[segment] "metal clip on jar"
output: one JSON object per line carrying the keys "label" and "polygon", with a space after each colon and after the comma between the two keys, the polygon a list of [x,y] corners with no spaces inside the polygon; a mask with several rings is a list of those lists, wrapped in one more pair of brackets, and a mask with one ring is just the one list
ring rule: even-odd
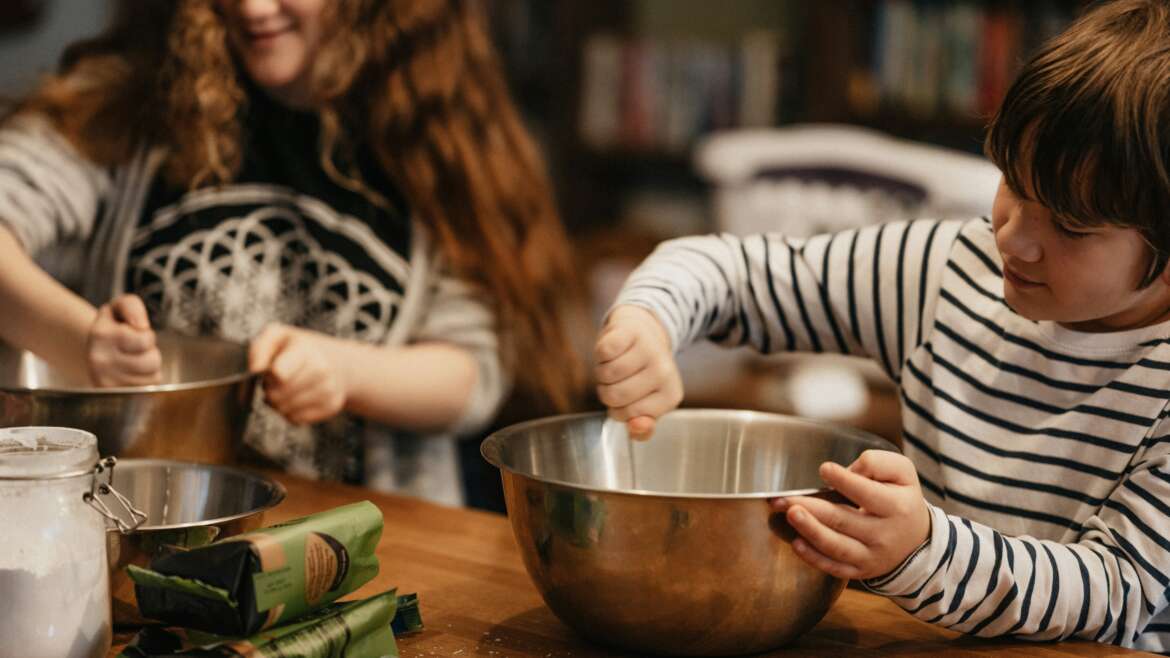
{"label": "metal clip on jar", "polygon": [[[0,561],[0,658],[101,658],[111,647],[110,601],[106,547],[107,520],[124,533],[134,530],[147,518],[110,485],[115,461],[111,456],[99,462],[96,436],[82,430],[53,427],[0,428]],[[116,514],[102,499],[110,495],[129,518]]]}

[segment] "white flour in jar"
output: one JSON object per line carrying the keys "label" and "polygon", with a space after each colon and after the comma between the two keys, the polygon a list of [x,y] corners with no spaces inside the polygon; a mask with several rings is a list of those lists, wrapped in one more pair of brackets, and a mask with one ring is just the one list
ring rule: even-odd
{"label": "white flour in jar", "polygon": [[4,541],[0,542],[0,658],[101,658],[107,653],[111,641],[108,572],[105,550],[105,523],[101,516],[81,500],[88,478],[59,481],[39,481],[32,487],[11,482],[0,482],[0,527],[5,529]]}
{"label": "white flour in jar", "polygon": [[89,560],[52,571],[41,578],[29,571],[0,569],[0,656],[16,658],[101,658],[105,656],[111,641],[109,599],[101,594],[107,591],[105,587],[96,586],[95,580],[107,578],[106,565]]}

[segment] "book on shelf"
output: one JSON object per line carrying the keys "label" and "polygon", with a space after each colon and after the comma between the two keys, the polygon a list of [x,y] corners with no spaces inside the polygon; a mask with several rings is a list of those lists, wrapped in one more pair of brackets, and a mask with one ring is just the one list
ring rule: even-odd
{"label": "book on shelf", "polygon": [[964,3],[945,13],[943,29],[949,38],[945,40],[945,61],[943,70],[945,77],[942,93],[945,97],[942,104],[946,112],[955,115],[962,115],[970,112],[977,102],[978,73],[976,64],[978,57],[971,54],[978,53],[980,20],[979,10],[972,4]]}
{"label": "book on shelf", "polygon": [[621,99],[622,89],[620,83],[623,78],[623,45],[621,40],[612,35],[596,35],[586,42],[582,56],[583,70],[581,91],[580,132],[582,140],[596,148],[605,149],[613,147],[619,139],[619,127],[622,123],[621,110]]}
{"label": "book on shelf", "polygon": [[681,152],[704,133],[719,129],[773,125],[778,121],[784,53],[781,37],[773,32],[761,30],[748,33],[738,42],[730,44],[693,40],[665,40],[646,37],[628,38],[601,33],[590,36],[584,45],[581,95],[578,130],[585,145],[597,150]]}
{"label": "book on shelf", "polygon": [[740,99],[738,125],[745,127],[765,127],[773,124],[777,117],[779,96],[781,92],[780,81],[780,64],[782,56],[779,40],[773,32],[758,30],[744,36],[741,49],[742,65],[740,69],[742,95]]}
{"label": "book on shelf", "polygon": [[[878,96],[877,106],[904,111],[912,117],[972,120],[992,114],[997,108],[1023,61],[1046,40],[1057,33],[1072,20],[1074,4],[1050,2],[999,3],[970,0],[927,2],[916,0],[882,0],[874,5],[874,19],[871,23],[872,48],[868,60],[856,63],[862,70],[854,74],[869,79]],[[854,107],[859,111],[869,111],[871,103],[864,103],[865,107]]]}

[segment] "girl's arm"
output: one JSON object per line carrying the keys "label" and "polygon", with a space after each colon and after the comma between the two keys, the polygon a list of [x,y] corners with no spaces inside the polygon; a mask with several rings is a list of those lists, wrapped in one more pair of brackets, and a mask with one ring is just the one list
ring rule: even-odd
{"label": "girl's arm", "polygon": [[78,379],[88,378],[98,385],[127,385],[157,383],[161,360],[141,301],[127,295],[97,309],[44,272],[30,256],[50,244],[67,240],[85,240],[92,232],[102,198],[109,192],[110,180],[106,171],[85,159],[43,116],[19,115],[0,127],[0,310],[0,340],[37,353],[58,368]]}
{"label": "girl's arm", "polygon": [[0,308],[4,309],[4,320],[0,322],[0,338],[5,342],[34,352],[57,367],[67,370],[73,377],[86,377],[87,337],[98,315],[97,309],[54,279],[37,265],[0,220]]}
{"label": "girl's arm", "polygon": [[345,410],[390,426],[421,433],[435,432],[451,426],[462,414],[476,382],[477,374],[474,358],[464,349],[450,344],[434,343],[390,347],[333,337],[322,333],[278,324],[268,325],[252,342],[250,350],[250,370],[264,373],[264,387],[267,402],[293,423],[308,424],[324,421]]}
{"label": "girl's arm", "polygon": [[0,130],[0,308],[5,309],[0,327],[0,339],[19,347],[32,350],[54,364],[82,376],[85,372],[86,339],[98,310],[43,271],[30,256],[46,246],[65,239],[86,237],[92,230],[100,199],[110,183],[106,174],[84,159],[44,116],[26,115],[11,118]]}
{"label": "girl's arm", "polygon": [[384,346],[337,338],[317,332],[281,325],[270,325],[251,342],[250,369],[265,373],[264,384],[267,402],[293,423],[305,424],[323,421],[345,410],[396,428],[422,433],[469,433],[489,422],[510,386],[501,366],[494,315],[488,303],[470,286],[455,278],[441,278],[436,282],[424,322],[406,346]]}
{"label": "girl's arm", "polygon": [[124,295],[97,309],[54,279],[30,258],[9,230],[0,221],[0,309],[4,309],[4,320],[0,322],[0,341],[32,351],[75,381],[85,381],[98,386],[149,385],[159,383],[161,376],[161,359],[145,308],[140,299],[133,295]]}
{"label": "girl's arm", "polygon": [[369,361],[356,352],[347,367],[351,381],[351,391],[346,408],[353,413],[375,419],[380,423],[421,433],[430,433],[442,431],[456,424],[468,407],[468,402],[477,383],[478,371],[473,355],[464,348],[448,343],[427,343],[394,348],[374,348]]}

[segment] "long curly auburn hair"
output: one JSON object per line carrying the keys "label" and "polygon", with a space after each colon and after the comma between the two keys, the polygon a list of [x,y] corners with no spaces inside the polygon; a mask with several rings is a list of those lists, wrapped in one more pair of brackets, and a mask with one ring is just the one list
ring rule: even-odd
{"label": "long curly auburn hair", "polygon": [[[558,411],[573,407],[582,384],[581,370],[563,323],[567,285],[573,280],[567,244],[538,151],[518,117],[475,0],[338,0],[325,5],[326,36],[311,65],[310,80],[322,124],[321,164],[335,181],[381,201],[376,191],[366,188],[350,163],[354,144],[368,143],[378,161],[434,235],[455,271],[482,286],[495,299],[502,333],[506,338],[505,362],[517,376],[517,384]],[[170,183],[190,188],[231,182],[242,162],[240,115],[246,100],[241,70],[229,49],[227,29],[214,0],[123,0],[111,28],[97,38],[75,44],[64,53],[58,74],[47,79],[19,109],[46,113],[84,154],[102,164],[122,163],[143,143],[166,144],[170,153],[163,172]]]}

